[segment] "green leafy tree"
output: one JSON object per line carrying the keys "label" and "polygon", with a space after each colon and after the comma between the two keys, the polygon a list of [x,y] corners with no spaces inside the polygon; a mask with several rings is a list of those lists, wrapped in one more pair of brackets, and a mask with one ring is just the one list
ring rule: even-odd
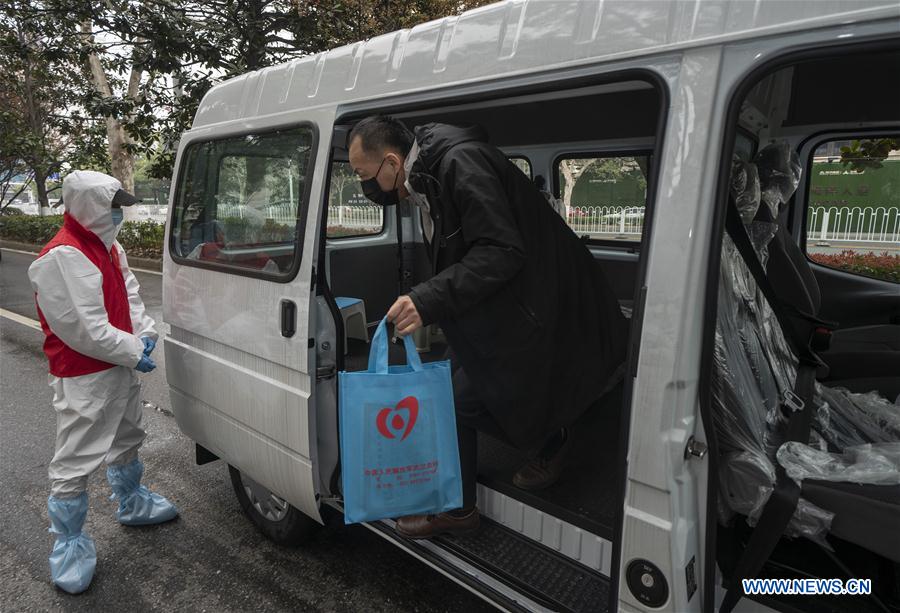
{"label": "green leafy tree", "polygon": [[41,208],[49,206],[47,179],[60,171],[67,158],[79,149],[85,127],[77,116],[71,114],[68,109],[78,94],[58,75],[66,73],[70,61],[62,49],[59,38],[54,32],[54,23],[33,21],[27,18],[28,5],[16,1],[6,5],[0,15],[0,60],[5,68],[0,73],[0,154],[7,168],[17,164],[28,170],[24,173],[33,182]]}
{"label": "green leafy tree", "polygon": [[[46,176],[65,168],[69,159],[73,166],[107,170],[133,191],[137,158],[147,158],[146,175],[165,179],[171,175],[178,137],[189,127],[203,96],[216,82],[254,70],[487,4],[490,0],[411,0],[402,3],[379,0],[212,0],[208,2],[176,2],[172,0],[105,0],[101,4],[84,0],[11,0],[3,7],[4,52],[5,66],[15,66],[8,83],[23,82],[26,69],[34,75],[36,108],[41,111],[27,116],[33,138],[25,149],[41,193]],[[16,40],[14,33],[24,30],[24,40]],[[57,150],[62,146],[68,150],[65,156]]]}
{"label": "green leafy tree", "polygon": [[867,169],[878,169],[883,167],[882,163],[892,151],[900,150],[900,139],[892,138],[879,138],[875,139],[854,140],[849,146],[841,146],[841,164],[858,173],[862,173]]}
{"label": "green leafy tree", "polygon": [[157,147],[151,152],[152,176],[161,177],[171,176],[175,150],[174,145],[181,133],[189,128],[202,97],[215,82],[273,65],[393,31],[488,4],[494,0],[412,0],[405,2],[378,0],[213,0],[200,4],[181,4],[182,18],[198,48],[192,50],[190,72],[181,65],[175,80],[179,85],[174,96],[156,100],[170,111],[157,130]]}

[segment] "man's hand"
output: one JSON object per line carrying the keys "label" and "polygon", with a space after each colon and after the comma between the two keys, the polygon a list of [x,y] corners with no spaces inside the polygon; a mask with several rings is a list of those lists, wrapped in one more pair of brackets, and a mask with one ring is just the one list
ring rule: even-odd
{"label": "man's hand", "polygon": [[421,318],[413,302],[409,296],[401,296],[395,302],[389,310],[387,314],[388,321],[394,323],[397,333],[403,336],[410,334],[422,327],[423,323]]}

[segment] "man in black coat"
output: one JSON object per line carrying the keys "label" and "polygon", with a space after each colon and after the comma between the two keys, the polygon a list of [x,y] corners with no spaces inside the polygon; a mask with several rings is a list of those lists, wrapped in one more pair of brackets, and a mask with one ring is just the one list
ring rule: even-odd
{"label": "man in black coat", "polygon": [[589,251],[531,182],[499,149],[489,145],[483,129],[430,123],[416,128],[413,136],[399,120],[378,115],[360,121],[350,134],[349,159],[367,197],[379,204],[390,205],[405,197],[419,208],[433,275],[396,301],[387,314],[399,334],[406,335],[425,325],[439,323],[450,345],[463,485],[463,509],[434,516],[401,517],[396,529],[407,537],[424,538],[445,532],[463,532],[477,529],[480,519],[475,505],[478,429],[523,449],[540,449],[539,455],[516,473],[513,483],[524,489],[541,489],[558,480],[572,440],[565,428],[623,378],[628,326],[614,295]]}

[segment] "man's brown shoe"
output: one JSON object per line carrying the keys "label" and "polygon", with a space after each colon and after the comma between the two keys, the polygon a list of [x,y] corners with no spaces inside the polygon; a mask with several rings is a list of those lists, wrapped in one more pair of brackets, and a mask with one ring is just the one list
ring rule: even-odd
{"label": "man's brown shoe", "polygon": [[480,515],[476,507],[470,513],[461,517],[457,517],[448,513],[442,513],[435,515],[414,515],[399,518],[395,525],[396,532],[404,537],[414,539],[425,539],[442,534],[464,534],[476,531],[480,525]]}
{"label": "man's brown shoe", "polygon": [[557,482],[565,467],[573,445],[573,434],[569,431],[565,433],[565,438],[552,453],[542,452],[538,457],[531,460],[517,471],[513,477],[513,484],[520,489],[534,491],[544,489],[551,486]]}

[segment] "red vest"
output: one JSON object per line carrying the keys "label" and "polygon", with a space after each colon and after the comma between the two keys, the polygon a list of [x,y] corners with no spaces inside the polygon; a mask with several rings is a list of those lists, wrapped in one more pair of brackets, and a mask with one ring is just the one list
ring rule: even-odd
{"label": "red vest", "polygon": [[[104,303],[110,324],[119,329],[129,333],[133,332],[126,286],[119,264],[118,254],[115,245],[108,251],[100,238],[82,226],[66,212],[63,226],[50,242],[44,247],[39,256],[43,256],[55,247],[62,246],[74,247],[86,256],[99,270],[102,276],[102,288]],[[58,377],[73,377],[97,373],[117,366],[79,353],[64,344],[52,331],[48,325],[44,315],[38,306],[40,322],[46,337],[43,348],[48,358],[50,373]]]}

